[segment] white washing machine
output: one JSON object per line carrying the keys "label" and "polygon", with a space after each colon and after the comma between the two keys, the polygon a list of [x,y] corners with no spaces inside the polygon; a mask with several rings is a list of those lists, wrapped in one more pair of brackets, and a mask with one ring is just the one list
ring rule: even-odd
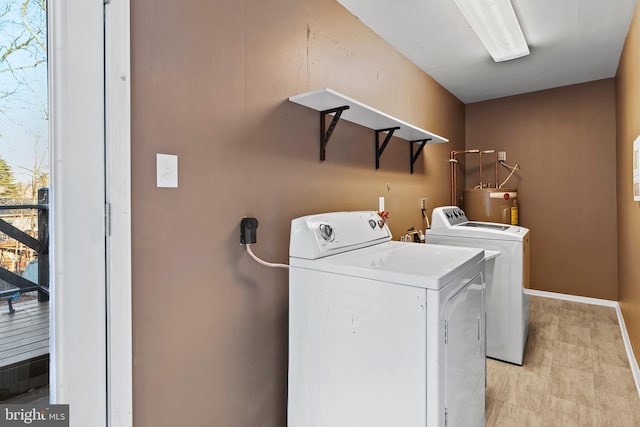
{"label": "white washing machine", "polygon": [[522,365],[528,332],[529,298],[523,289],[529,287],[529,230],[525,227],[494,223],[468,221],[463,211],[455,206],[437,207],[433,210],[431,228],[425,234],[425,243],[481,248],[488,252],[494,250],[495,258],[486,262],[485,292],[486,310],[487,356],[493,358],[512,363]]}
{"label": "white washing machine", "polygon": [[391,241],[391,232],[376,212],[337,212],[303,217],[292,220],[290,241],[288,427],[388,427],[485,426],[485,367],[483,251],[478,249],[416,244]]}

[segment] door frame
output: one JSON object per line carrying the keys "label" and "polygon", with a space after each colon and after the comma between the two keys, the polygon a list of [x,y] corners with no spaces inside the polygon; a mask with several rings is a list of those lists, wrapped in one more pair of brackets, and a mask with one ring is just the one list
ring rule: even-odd
{"label": "door frame", "polygon": [[131,266],[130,133],[129,0],[68,0],[64,2],[48,2],[49,42],[49,96],[52,188],[50,194],[51,303],[53,307],[50,324],[51,360],[50,383],[51,403],[70,403],[71,425],[95,425],[103,418],[105,426],[132,426]]}
{"label": "door frame", "polygon": [[131,285],[132,281],[131,248],[131,107],[130,38],[130,0],[114,0],[105,3],[105,106],[106,198],[109,222],[107,234],[107,391],[108,426],[129,427],[133,425],[132,411],[132,322]]}

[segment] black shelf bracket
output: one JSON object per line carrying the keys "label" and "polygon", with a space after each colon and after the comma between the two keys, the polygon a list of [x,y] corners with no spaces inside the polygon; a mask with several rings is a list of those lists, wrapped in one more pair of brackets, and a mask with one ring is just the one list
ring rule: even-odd
{"label": "black shelf bracket", "polygon": [[[320,160],[323,161],[325,160],[325,156],[326,146],[340,118],[343,111],[349,109],[349,106],[343,106],[325,110],[320,112]],[[326,128],[325,119],[327,115],[335,113],[330,124],[328,128]]]}
{"label": "black shelf bracket", "polygon": [[[431,141],[431,137],[426,139],[410,141],[410,173],[413,174],[414,172],[414,165],[417,159],[420,155],[428,141]],[[416,143],[420,143],[420,145],[414,155],[414,151],[413,144]]]}
{"label": "black shelf bracket", "polygon": [[[386,148],[390,140],[393,135],[394,131],[400,129],[400,127],[391,127],[393,128],[381,129],[375,130],[375,165],[376,171],[380,166],[379,162],[382,154]],[[387,132],[385,139],[380,147],[380,133],[384,133],[382,132]]]}

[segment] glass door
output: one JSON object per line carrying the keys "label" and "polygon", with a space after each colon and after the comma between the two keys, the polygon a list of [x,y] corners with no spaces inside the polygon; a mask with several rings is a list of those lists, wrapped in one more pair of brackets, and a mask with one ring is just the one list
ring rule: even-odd
{"label": "glass door", "polygon": [[50,169],[47,52],[47,5],[45,0],[0,0],[0,403],[49,402],[49,396],[49,225],[49,185]]}

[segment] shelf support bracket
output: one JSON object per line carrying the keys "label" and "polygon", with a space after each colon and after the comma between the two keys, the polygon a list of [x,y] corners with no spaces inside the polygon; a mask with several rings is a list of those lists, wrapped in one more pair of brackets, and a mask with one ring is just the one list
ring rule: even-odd
{"label": "shelf support bracket", "polygon": [[[340,118],[343,111],[349,109],[349,106],[343,106],[325,110],[320,112],[320,160],[323,161],[325,160],[325,156],[326,146]],[[330,124],[328,128],[326,128],[325,119],[327,115],[335,113]]]}
{"label": "shelf support bracket", "polygon": [[[428,141],[431,141],[431,137],[426,139],[410,141],[410,173],[413,174],[414,172],[414,165],[417,159],[420,155]],[[416,143],[420,143],[420,145],[414,155],[414,151],[413,144]]]}
{"label": "shelf support bracket", "polygon": [[[375,130],[375,153],[376,161],[375,165],[376,171],[380,166],[379,164],[380,158],[390,140],[393,135],[394,131],[400,129],[400,127],[391,127],[393,128],[381,129]],[[385,139],[380,147],[380,140],[379,135],[383,132],[387,132]]]}

